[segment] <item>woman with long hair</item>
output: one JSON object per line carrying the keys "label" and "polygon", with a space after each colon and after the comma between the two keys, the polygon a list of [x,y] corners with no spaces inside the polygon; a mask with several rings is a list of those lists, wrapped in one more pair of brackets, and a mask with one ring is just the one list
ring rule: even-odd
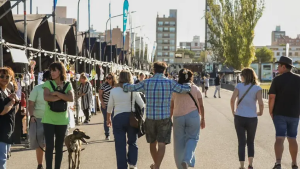
{"label": "woman with long hair", "polygon": [[[258,79],[255,71],[251,68],[244,68],[241,73],[242,83],[238,83],[232,95],[230,105],[231,103],[231,108],[234,119],[235,127],[238,139],[238,153],[240,164],[240,169],[245,169],[244,165],[245,161],[245,144],[248,148],[248,160],[249,162],[248,169],[253,169],[254,147],[254,142],[257,126],[258,121],[257,116],[262,116],[264,107],[262,96],[262,89],[259,85]],[[259,106],[259,112],[257,112],[256,104],[258,100]],[[237,98],[238,102],[236,103]]]}
{"label": "woman with long hair", "polygon": [[109,100],[110,94],[110,92],[114,87],[117,84],[116,75],[112,73],[109,73],[106,77],[106,82],[100,87],[99,92],[99,96],[101,103],[101,111],[103,115],[104,123],[104,128],[106,139],[106,140],[110,140],[110,130],[108,126],[107,128],[106,118],[107,120],[107,105]]}
{"label": "woman with long hair", "polygon": [[12,144],[12,134],[14,130],[15,116],[15,112],[17,108],[19,102],[19,98],[13,93],[8,89],[8,85],[12,80],[13,76],[14,78],[14,73],[10,68],[6,67],[1,67],[0,70],[0,168],[3,169],[7,168],[6,167],[7,155],[9,151],[10,144]]}
{"label": "woman with long hair", "polygon": [[52,169],[53,154],[54,144],[54,137],[55,139],[55,169],[60,169],[62,159],[63,155],[63,146],[65,135],[69,121],[67,113],[67,102],[73,102],[73,92],[72,85],[68,82],[66,82],[66,70],[64,65],[60,62],[54,62],[49,66],[49,70],[51,73],[51,80],[47,81],[43,84],[44,92],[44,99],[48,103],[45,108],[45,112],[42,121],[44,127],[46,150],[45,156],[46,162],[46,169]]}
{"label": "woman with long hair", "polygon": [[[131,73],[128,71],[123,70],[119,76],[119,82],[116,88],[112,89],[110,95],[107,112],[107,126],[110,128],[112,124],[115,141],[115,146],[117,162],[117,169],[127,169],[128,167],[127,162],[130,166],[130,169],[137,169],[136,167],[138,156],[138,148],[136,143],[138,136],[138,129],[130,126],[130,116],[131,110],[135,113],[135,102],[139,105],[141,109],[144,107],[144,103],[139,93],[137,92],[131,92],[125,93],[123,90],[123,84],[128,83],[133,85],[133,79]],[[114,113],[113,122],[111,122],[111,115],[114,107]],[[126,144],[128,144],[128,153],[126,153]],[[126,134],[127,136],[127,142],[126,139]]]}
{"label": "woman with long hair", "polygon": [[89,123],[90,119],[90,114],[93,104],[92,90],[92,86],[90,82],[88,80],[87,75],[86,77],[85,73],[81,73],[80,78],[80,82],[79,97],[81,97],[81,108],[83,111],[85,115],[85,119],[84,123]]}
{"label": "woman with long hair", "polygon": [[[187,83],[191,83],[191,90],[190,94],[183,94],[173,93],[171,101],[171,115],[174,115],[173,119],[174,149],[174,156],[177,168],[180,169],[186,169],[189,167],[195,167],[195,153],[197,144],[199,140],[200,130],[205,128],[204,108],[203,104],[202,95],[200,90],[193,82],[193,72],[187,69],[183,69],[179,71],[179,76],[178,83],[181,84]],[[199,119],[201,115],[201,120]]]}

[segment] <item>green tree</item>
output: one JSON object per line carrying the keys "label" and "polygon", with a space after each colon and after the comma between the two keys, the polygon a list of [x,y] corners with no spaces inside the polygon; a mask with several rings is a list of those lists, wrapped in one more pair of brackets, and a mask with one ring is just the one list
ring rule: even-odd
{"label": "green tree", "polygon": [[193,62],[199,62],[197,63],[202,62],[206,62],[207,61],[207,57],[208,53],[207,51],[201,51],[200,55],[201,56],[197,58],[193,58]]}
{"label": "green tree", "polygon": [[195,52],[194,52],[190,50],[182,49],[178,49],[176,52],[176,54],[181,53],[179,54],[184,53],[184,55],[188,55],[192,60],[195,56]]}
{"label": "green tree", "polygon": [[256,61],[260,61],[258,60],[261,59],[261,62],[272,62],[274,57],[274,55],[273,51],[265,47],[259,49],[256,49],[255,53],[256,59]]}
{"label": "green tree", "polygon": [[254,59],[255,51],[253,44],[254,34],[254,30],[258,21],[261,17],[263,13],[264,7],[264,0],[218,0],[216,4],[214,0],[208,0],[208,8],[211,9],[206,12],[206,17],[208,25],[210,32],[208,42],[212,45],[208,50],[212,50],[215,56],[214,60],[220,61],[224,60],[225,64],[233,67],[236,69],[240,69],[243,67],[248,67]]}

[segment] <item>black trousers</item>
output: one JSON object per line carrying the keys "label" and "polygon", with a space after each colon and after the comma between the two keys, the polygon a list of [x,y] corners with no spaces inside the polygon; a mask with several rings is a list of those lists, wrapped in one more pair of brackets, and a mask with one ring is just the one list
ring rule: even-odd
{"label": "black trousers", "polygon": [[[46,169],[52,169],[53,154],[54,146],[55,148],[55,169],[60,169],[63,156],[63,148],[64,140],[67,128],[67,125],[57,125],[47,124],[43,124],[44,128],[45,137],[46,147],[45,157],[46,161]],[[54,143],[54,135],[55,137],[55,146]]]}
{"label": "black trousers", "polygon": [[86,109],[84,110],[83,110],[85,117],[86,121],[89,121],[90,117],[90,109]]}
{"label": "black trousers", "polygon": [[237,133],[238,141],[238,151],[239,161],[245,161],[245,147],[247,144],[248,152],[248,157],[254,157],[254,142],[257,126],[258,121],[257,117],[253,118],[250,118],[238,116],[236,115],[234,119],[236,132]]}

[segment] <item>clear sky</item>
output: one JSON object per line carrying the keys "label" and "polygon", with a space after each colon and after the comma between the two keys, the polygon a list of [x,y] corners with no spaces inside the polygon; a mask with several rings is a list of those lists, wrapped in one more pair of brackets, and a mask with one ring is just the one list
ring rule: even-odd
{"label": "clear sky", "polygon": [[[204,12],[205,8],[205,0],[129,0],[129,7],[131,11],[137,11],[134,15],[133,23],[134,27],[137,26],[144,25],[142,32],[137,31],[140,34],[144,34],[149,37],[151,41],[155,41],[155,30],[156,26],[155,24],[157,15],[158,13],[161,17],[164,13],[167,17],[169,14],[169,9],[178,9],[178,22],[177,35],[178,33],[177,41],[191,41],[194,35],[200,35],[201,42],[204,42],[205,28]],[[295,38],[300,32],[300,11],[299,13],[300,0],[265,0],[266,6],[263,16],[256,27],[254,43],[255,46],[261,46],[270,45],[271,41],[271,31],[275,29],[276,25],[281,25],[281,29],[285,31],[288,36]],[[105,31],[105,23],[109,16],[109,4],[110,0],[90,0],[91,4],[91,23],[97,31]],[[72,18],[77,18],[77,4],[78,0],[58,0],[58,6],[67,6],[67,17]],[[39,7],[39,13],[51,13],[53,0],[33,0],[33,13],[36,13],[36,7]],[[81,0],[80,7],[80,30],[83,31],[88,29],[88,21],[87,16],[88,0]],[[111,0],[112,6],[112,15],[122,14],[123,4],[123,0]],[[122,26],[122,17],[112,19],[112,27]],[[21,2],[20,11],[22,11],[23,6]],[[29,14],[29,0],[27,5]],[[12,12],[16,14],[16,8]]]}

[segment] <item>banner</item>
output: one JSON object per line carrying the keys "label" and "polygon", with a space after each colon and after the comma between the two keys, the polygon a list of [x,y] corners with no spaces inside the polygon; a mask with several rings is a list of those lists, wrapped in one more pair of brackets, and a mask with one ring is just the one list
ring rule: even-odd
{"label": "banner", "polygon": [[123,10],[123,46],[125,45],[126,33],[127,20],[128,16],[128,12],[129,4],[128,0],[126,0],[124,1]]}
{"label": "banner", "polygon": [[53,0],[53,2],[54,12],[56,10],[57,0]]}

